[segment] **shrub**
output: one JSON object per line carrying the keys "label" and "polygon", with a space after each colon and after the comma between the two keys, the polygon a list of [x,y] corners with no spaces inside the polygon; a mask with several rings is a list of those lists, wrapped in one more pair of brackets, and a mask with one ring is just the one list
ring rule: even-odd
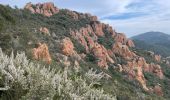
{"label": "shrub", "polygon": [[[99,80],[104,77],[102,73],[96,74],[96,72],[91,70],[84,75],[86,77],[82,78],[83,75],[77,76],[75,72],[68,69],[58,71],[57,73],[55,69],[53,69],[44,67],[41,65],[36,63],[30,62],[27,58],[24,53],[17,53],[16,57],[14,57],[13,52],[10,57],[9,57],[3,53],[1,49],[0,50],[0,68],[1,82],[0,86],[2,86],[1,90],[3,90],[1,94],[1,99],[16,100],[20,99],[29,100],[44,100],[61,99],[61,100],[65,99],[70,100],[70,99],[85,100],[89,99],[110,100],[115,100],[115,97],[111,95],[107,94],[106,95],[103,89],[101,89],[93,88],[94,83],[98,83]],[[90,78],[95,79],[88,83],[85,81],[88,79]]]}

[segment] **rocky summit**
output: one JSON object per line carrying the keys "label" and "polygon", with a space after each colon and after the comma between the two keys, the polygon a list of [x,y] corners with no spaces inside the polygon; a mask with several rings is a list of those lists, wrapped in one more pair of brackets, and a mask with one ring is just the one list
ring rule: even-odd
{"label": "rocky summit", "polygon": [[[50,2],[45,3],[39,3],[37,4],[27,3],[24,9],[15,9],[8,7],[2,5],[1,9],[9,9],[7,14],[8,18],[0,14],[1,16],[7,23],[2,23],[3,27],[0,31],[0,46],[4,52],[8,55],[13,51],[15,57],[18,52],[24,52],[30,61],[44,65],[43,69],[50,67],[48,70],[42,70],[38,73],[30,74],[27,69],[21,73],[23,76],[23,80],[26,80],[28,76],[35,78],[35,80],[28,78],[29,85],[25,85],[28,90],[22,87],[22,93],[17,96],[13,93],[14,100],[18,100],[20,98],[29,97],[33,100],[37,98],[30,96],[30,93],[37,93],[41,92],[46,96],[42,91],[37,92],[33,91],[35,89],[40,90],[48,87],[48,81],[46,84],[44,79],[49,79],[51,85],[49,87],[50,93],[58,92],[55,95],[51,94],[54,100],[65,99],[72,100],[72,97],[80,97],[79,100],[83,100],[87,99],[85,95],[96,95],[99,93],[103,98],[99,100],[107,100],[105,98],[110,97],[103,94],[107,93],[114,98],[108,100],[163,100],[170,98],[170,71],[165,58],[160,55],[150,51],[142,50],[137,48],[133,40],[127,38],[125,34],[117,32],[116,29],[108,24],[103,23],[95,16],[88,13],[82,13],[65,9],[60,9]],[[35,82],[40,84],[37,84],[36,88],[32,89],[31,84]],[[50,68],[56,69],[49,74]],[[62,76],[58,73],[64,69]],[[21,85],[26,84],[24,83],[12,88],[17,88]],[[87,78],[85,82],[80,78]],[[78,96],[79,92],[83,90],[82,94]],[[40,83],[35,81],[37,79],[41,80]],[[33,67],[29,68],[34,73]],[[100,76],[106,77],[108,79],[104,79]],[[21,60],[16,60],[13,65],[17,62]],[[102,88],[105,92],[99,91]],[[45,72],[48,76],[43,76]],[[90,84],[88,88],[83,88]],[[1,97],[5,96],[2,92]],[[36,77],[34,74],[40,74]],[[97,79],[101,79],[101,83],[99,84],[100,81]],[[70,74],[74,71],[74,75]],[[94,92],[96,88],[98,92]],[[39,66],[34,68],[40,68]],[[95,75],[93,72],[95,69]],[[102,74],[98,73],[102,71]],[[44,87],[40,86],[43,84]],[[90,71],[86,73],[89,69]],[[90,91],[85,92],[86,90]],[[52,74],[56,73],[56,75]],[[93,81],[97,80],[97,82]],[[83,94],[83,98],[81,98]]]}

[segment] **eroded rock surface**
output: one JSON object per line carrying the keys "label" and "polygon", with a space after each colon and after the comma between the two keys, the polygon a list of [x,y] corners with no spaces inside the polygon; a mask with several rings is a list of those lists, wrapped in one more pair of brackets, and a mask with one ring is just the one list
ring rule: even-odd
{"label": "eroded rock surface", "polygon": [[49,17],[53,15],[53,14],[57,14],[59,11],[60,10],[56,7],[54,5],[52,2],[48,2],[46,3],[41,4],[41,3],[35,5],[31,3],[27,3],[25,7],[24,8],[29,10],[30,12],[31,10],[31,14],[32,13],[35,14],[33,13],[43,14],[44,16],[48,16]]}
{"label": "eroded rock surface", "polygon": [[33,58],[37,60],[42,60],[48,63],[49,64],[50,64],[52,60],[49,52],[48,47],[45,43],[41,44],[42,43],[38,43],[38,47],[33,49]]}

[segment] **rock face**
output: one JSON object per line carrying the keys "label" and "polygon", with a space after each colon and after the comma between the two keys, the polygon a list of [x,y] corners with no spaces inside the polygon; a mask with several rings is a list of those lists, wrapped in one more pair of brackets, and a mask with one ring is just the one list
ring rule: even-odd
{"label": "rock face", "polygon": [[157,65],[152,63],[150,64],[146,63],[146,60],[142,57],[136,56],[132,61],[128,61],[126,65],[123,65],[123,70],[126,74],[127,73],[129,79],[136,79],[142,86],[145,91],[149,91],[149,89],[146,85],[146,80],[144,76],[143,72],[149,72],[154,74],[160,78],[161,79],[165,78],[164,77],[162,70],[160,66],[161,65]]}
{"label": "rock face", "polygon": [[103,24],[101,23],[95,23],[92,25],[94,32],[94,34],[95,32],[97,36],[103,36],[104,35],[103,28]]}
{"label": "rock face", "polygon": [[38,30],[41,30],[39,31],[46,35],[50,35],[50,33],[48,29],[49,28],[43,27],[42,27]]}
{"label": "rock face", "polygon": [[123,66],[123,71],[128,74],[128,78],[131,79],[136,79],[142,86],[145,91],[148,91],[149,90],[146,85],[146,80],[143,74],[143,67],[147,65],[145,60],[143,59],[145,58],[139,57],[131,61],[129,61],[126,63],[128,64]]}
{"label": "rock face", "polygon": [[126,39],[127,39],[125,35],[126,34],[121,33],[117,33],[115,39],[116,42],[119,42],[123,44],[126,43]]}
{"label": "rock face", "polygon": [[125,58],[126,59],[131,59],[136,56],[136,54],[130,51],[127,45],[123,45],[121,42],[122,40],[119,42],[114,43],[113,47],[112,48],[113,53],[117,54]]}
{"label": "rock face", "polygon": [[39,43],[38,42],[38,47],[33,49],[33,58],[37,60],[42,60],[48,63],[49,64],[50,64],[52,60],[50,55],[49,52],[48,47],[44,42],[43,44]]}
{"label": "rock face", "polygon": [[64,38],[62,41],[61,46],[62,44],[62,53],[67,56],[70,56],[74,54],[74,46],[71,40],[69,39],[71,38]]}
{"label": "rock face", "polygon": [[135,46],[132,40],[128,39],[126,43],[127,46],[130,47],[135,47]]}
{"label": "rock face", "polygon": [[34,14],[34,13],[43,14],[45,16],[49,17],[53,15],[53,14],[57,14],[59,11],[60,10],[56,7],[54,5],[52,2],[46,2],[48,3],[40,4],[41,3],[34,5],[31,3],[27,3],[25,7],[24,8],[29,10],[30,11]]}
{"label": "rock face", "polygon": [[70,33],[73,38],[79,41],[79,42],[85,49],[87,54],[88,53],[93,53],[94,55],[98,60],[97,62],[98,66],[103,67],[101,68],[106,68],[107,70],[108,64],[109,63],[114,63],[113,59],[110,56],[110,55],[112,52],[113,51],[108,52],[108,50],[102,45],[97,42],[98,38],[98,36],[103,36],[105,35],[103,31],[104,29],[108,30],[111,36],[115,34],[113,30],[107,25],[105,25],[101,23],[93,23],[92,25],[88,25],[85,27],[83,27],[78,30],[70,30]]}
{"label": "rock face", "polygon": [[105,47],[97,43],[96,42],[93,48],[92,49],[92,53],[93,51],[94,55],[98,60],[97,65],[98,63],[98,66],[102,67],[107,69],[108,67],[108,66],[107,62],[114,63],[113,59],[108,55],[107,50],[104,48]]}
{"label": "rock face", "polygon": [[160,62],[161,60],[161,56],[159,55],[155,55],[154,57],[155,61]]}

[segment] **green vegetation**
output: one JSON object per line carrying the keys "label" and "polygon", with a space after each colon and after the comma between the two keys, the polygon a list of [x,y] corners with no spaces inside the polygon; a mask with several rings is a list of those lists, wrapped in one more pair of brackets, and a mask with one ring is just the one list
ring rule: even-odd
{"label": "green vegetation", "polygon": [[[57,14],[50,17],[46,17],[42,15],[38,14],[31,14],[29,11],[20,9],[13,9],[7,6],[0,5],[0,46],[5,53],[9,55],[13,50],[14,54],[9,57],[0,51],[0,86],[7,90],[0,92],[1,100],[16,100],[21,99],[38,100],[42,100],[46,99],[51,100],[61,100],[65,99],[69,100],[75,97],[77,98],[88,100],[92,97],[94,98],[99,97],[101,98],[98,100],[105,100],[106,96],[109,100],[113,99],[122,100],[163,100],[169,98],[170,94],[170,84],[169,80],[170,76],[170,71],[165,64],[161,65],[166,76],[165,80],[160,80],[152,74],[145,73],[146,78],[149,86],[153,86],[154,84],[159,83],[162,85],[165,96],[163,97],[159,97],[155,95],[144,92],[140,85],[137,81],[131,80],[127,80],[126,74],[117,72],[114,68],[116,64],[110,64],[109,70],[102,69],[98,67],[95,63],[96,59],[93,54],[87,54],[85,61],[79,61],[80,69],[74,70],[77,68],[71,67],[66,70],[64,65],[57,63],[56,53],[61,53],[59,43],[59,41],[65,37],[70,37],[72,42],[74,43],[75,49],[79,54],[85,53],[85,48],[75,39],[71,38],[70,34],[70,29],[75,30],[90,24],[93,23],[87,18],[83,18],[79,20],[74,20],[71,16],[67,14],[67,10],[63,9]],[[49,50],[53,60],[49,67],[48,65],[38,61],[32,61],[31,56],[32,48],[35,48],[38,42],[45,43],[49,46]],[[114,43],[114,39],[108,34],[110,33],[105,30],[105,36],[98,38],[98,42],[106,47],[107,49],[111,49]],[[145,57],[148,63],[154,62],[152,58],[143,50],[136,50],[137,54]],[[50,36],[44,35],[39,32],[39,27],[47,27],[50,31]],[[115,61],[120,64],[125,64],[128,62],[121,57],[116,55]],[[30,60],[26,60],[25,53],[27,56]],[[24,53],[19,54],[16,52],[26,52]],[[105,76],[111,76],[109,78]]]}

